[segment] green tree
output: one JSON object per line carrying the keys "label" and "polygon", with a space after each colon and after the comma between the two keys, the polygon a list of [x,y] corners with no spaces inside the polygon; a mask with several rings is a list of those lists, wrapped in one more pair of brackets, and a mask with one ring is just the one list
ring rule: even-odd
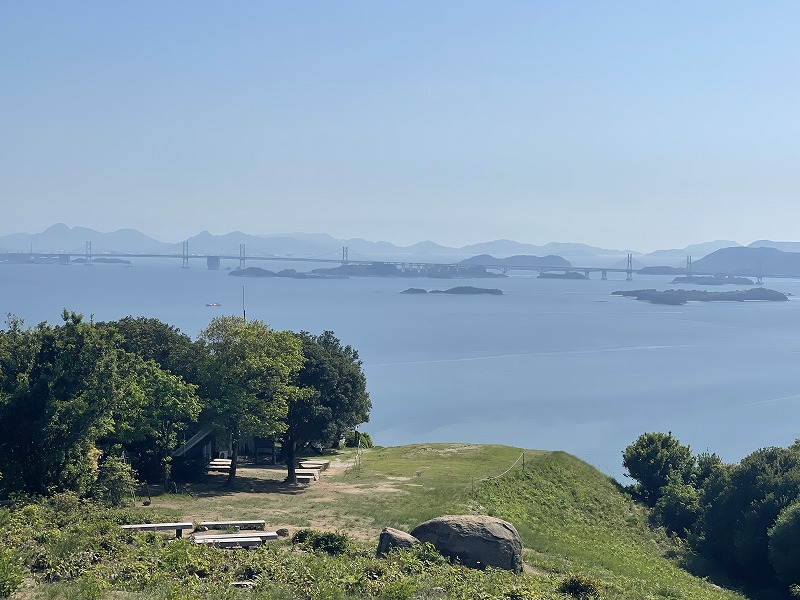
{"label": "green tree", "polygon": [[207,355],[200,342],[195,342],[177,328],[154,318],[128,316],[120,320],[100,323],[99,327],[112,331],[115,335],[115,344],[125,351],[134,354],[145,360],[152,360],[162,369],[179,376],[188,383],[199,384]]}
{"label": "green tree", "polygon": [[669,433],[644,433],[623,451],[623,464],[627,471],[627,475],[636,481],[635,491],[640,494],[648,505],[655,506],[662,494],[661,489],[671,481],[677,484],[689,484],[695,467],[695,460],[689,446],[684,446]]}
{"label": "green tree", "polygon": [[654,506],[654,513],[657,519],[667,530],[680,536],[685,537],[694,530],[696,524],[701,514],[700,493],[694,485],[685,482],[679,477],[672,477],[665,486],[661,488],[659,497]]}
{"label": "green tree", "polygon": [[800,446],[797,442],[789,448],[764,448],[756,451],[731,468],[726,485],[712,502],[707,504],[702,521],[702,542],[699,549],[723,564],[731,575],[743,580],[767,582],[774,578],[769,552],[769,532],[783,510],[800,499]]}
{"label": "green tree", "polygon": [[113,507],[118,507],[129,503],[138,485],[137,474],[123,458],[114,454],[110,454],[100,461],[98,472],[98,476],[93,488],[93,497]]}
{"label": "green tree", "polygon": [[289,331],[273,331],[262,321],[249,321],[236,317],[218,317],[200,335],[200,339],[209,354],[209,361],[205,371],[204,396],[209,399],[208,418],[217,428],[231,436],[232,462],[227,485],[233,485],[238,461],[238,447],[240,440],[250,436],[269,436],[284,432],[288,401],[302,393],[292,382],[301,368],[303,357],[300,340]]}
{"label": "green tree", "polygon": [[23,329],[21,321],[10,318],[6,330],[0,332],[0,471],[5,475],[2,483],[6,492],[17,491],[34,494],[47,494],[57,491],[71,490],[81,494],[87,493],[95,479],[99,454],[95,441],[113,429],[112,414],[120,399],[120,379],[117,369],[117,351],[109,339],[92,324],[84,322],[80,315],[65,310],[62,315],[63,325],[53,327],[43,323],[32,329]]}
{"label": "green tree", "polygon": [[124,381],[122,385],[123,400],[115,412],[115,429],[110,437],[112,442],[122,444],[144,477],[155,475],[165,487],[171,476],[171,453],[179,444],[178,435],[198,419],[201,409],[201,402],[196,393],[197,386],[185,382],[182,378],[162,369],[154,360],[145,360],[134,354],[122,353],[120,360]]}
{"label": "green tree", "polygon": [[798,541],[800,537],[800,502],[795,502],[781,511],[774,525],[768,532],[769,540],[769,558],[777,577],[787,585],[800,583],[800,545]]}
{"label": "green tree", "polygon": [[296,395],[289,404],[285,424],[285,431],[282,439],[288,467],[288,481],[295,483],[296,453],[298,449],[312,442],[327,444],[338,440],[343,434],[368,421],[371,404],[366,388],[366,381],[357,351],[350,346],[343,346],[338,338],[330,331],[326,331],[316,337],[307,332],[300,332],[304,362],[296,378],[296,385],[304,392]]}

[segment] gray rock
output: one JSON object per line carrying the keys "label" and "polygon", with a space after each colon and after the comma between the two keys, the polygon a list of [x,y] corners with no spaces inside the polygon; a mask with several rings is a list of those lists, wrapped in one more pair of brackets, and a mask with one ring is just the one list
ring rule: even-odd
{"label": "gray rock", "polygon": [[391,528],[384,528],[380,535],[379,542],[376,554],[378,558],[383,557],[395,548],[405,548],[419,545],[420,541],[411,535],[403,531]]}
{"label": "gray rock", "polygon": [[426,521],[415,528],[410,534],[421,542],[431,542],[441,554],[452,559],[457,559],[465,566],[482,569],[489,566],[510,570],[520,574],[523,567],[521,538],[512,524],[497,518],[477,515],[449,515]]}

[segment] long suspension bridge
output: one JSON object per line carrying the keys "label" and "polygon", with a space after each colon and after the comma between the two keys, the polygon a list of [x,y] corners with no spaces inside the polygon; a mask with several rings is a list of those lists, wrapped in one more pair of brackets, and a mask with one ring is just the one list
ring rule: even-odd
{"label": "long suspension bridge", "polygon": [[[598,266],[584,267],[569,265],[515,264],[483,262],[479,263],[450,263],[397,260],[350,259],[348,246],[341,247],[341,255],[338,250],[314,257],[305,257],[262,255],[248,255],[245,243],[239,245],[238,253],[234,250],[223,253],[190,253],[188,241],[182,242],[181,253],[96,253],[92,251],[92,241],[86,241],[83,249],[60,252],[22,252],[0,254],[0,262],[30,263],[47,261],[66,265],[77,261],[89,266],[95,261],[139,259],[166,259],[179,260],[182,268],[189,269],[191,261],[205,260],[207,269],[218,270],[223,261],[238,261],[238,269],[246,268],[248,262],[308,263],[317,265],[362,266],[392,266],[404,272],[451,274],[465,273],[476,267],[503,273],[514,271],[532,271],[540,274],[553,273],[578,273],[589,279],[591,274],[598,273],[604,281],[610,273],[624,273],[628,282],[641,270],[633,267],[633,255],[628,253],[626,267],[610,267]],[[719,274],[698,272],[692,269],[692,257],[687,256],[685,274],[704,276],[710,276]],[[753,276],[753,273],[725,273],[730,276]],[[757,274],[757,279],[760,284],[764,275]]]}

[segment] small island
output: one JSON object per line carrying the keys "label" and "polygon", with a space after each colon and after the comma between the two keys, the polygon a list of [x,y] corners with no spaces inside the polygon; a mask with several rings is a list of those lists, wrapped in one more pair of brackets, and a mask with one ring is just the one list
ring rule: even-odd
{"label": "small island", "polygon": [[346,276],[337,274],[309,273],[298,272],[293,269],[286,269],[276,272],[258,267],[248,267],[243,269],[235,269],[230,272],[228,276],[244,277],[267,278],[281,278],[304,279],[346,279]]}
{"label": "small island", "polygon": [[723,274],[719,274],[711,276],[698,276],[692,275],[675,277],[671,283],[691,283],[701,285],[754,285],[754,282],[748,278],[732,276]]}
{"label": "small island", "polygon": [[503,295],[503,291],[495,288],[481,288],[470,286],[460,286],[444,290],[432,290],[428,292],[424,289],[418,288],[409,288],[401,292],[403,294],[444,294],[467,295],[478,295],[482,294],[487,295]]}
{"label": "small island", "polygon": [[682,305],[688,302],[717,302],[722,301],[733,302],[762,301],[775,302],[788,301],[788,296],[783,293],[764,288],[753,288],[755,289],[724,292],[711,292],[700,290],[672,290],[658,291],[654,289],[615,291],[612,295],[634,298],[641,301],[647,301],[655,304]]}
{"label": "small island", "polygon": [[558,279],[581,280],[586,280],[589,278],[585,275],[577,272],[571,271],[563,273],[558,273],[544,272],[540,274],[537,278],[544,279]]}
{"label": "small island", "polygon": [[484,266],[470,265],[450,265],[446,264],[434,265],[401,266],[393,263],[375,262],[367,264],[348,264],[330,268],[320,268],[312,270],[312,274],[363,277],[390,277],[413,278],[460,279],[498,278],[506,278],[506,274],[490,272]]}

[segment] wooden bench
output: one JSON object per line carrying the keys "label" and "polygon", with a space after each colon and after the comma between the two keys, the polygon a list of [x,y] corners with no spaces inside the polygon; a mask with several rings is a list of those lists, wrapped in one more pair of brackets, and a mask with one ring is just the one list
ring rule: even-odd
{"label": "wooden bench", "polygon": [[265,526],[265,520],[239,520],[237,521],[220,521],[208,522],[208,521],[199,523],[198,528],[201,530],[222,529],[233,528],[242,529],[263,530]]}
{"label": "wooden bench", "polygon": [[122,529],[136,532],[139,531],[150,531],[175,530],[175,534],[177,538],[181,538],[183,529],[192,529],[194,524],[187,522],[182,523],[162,523],[140,524],[120,525]]}

